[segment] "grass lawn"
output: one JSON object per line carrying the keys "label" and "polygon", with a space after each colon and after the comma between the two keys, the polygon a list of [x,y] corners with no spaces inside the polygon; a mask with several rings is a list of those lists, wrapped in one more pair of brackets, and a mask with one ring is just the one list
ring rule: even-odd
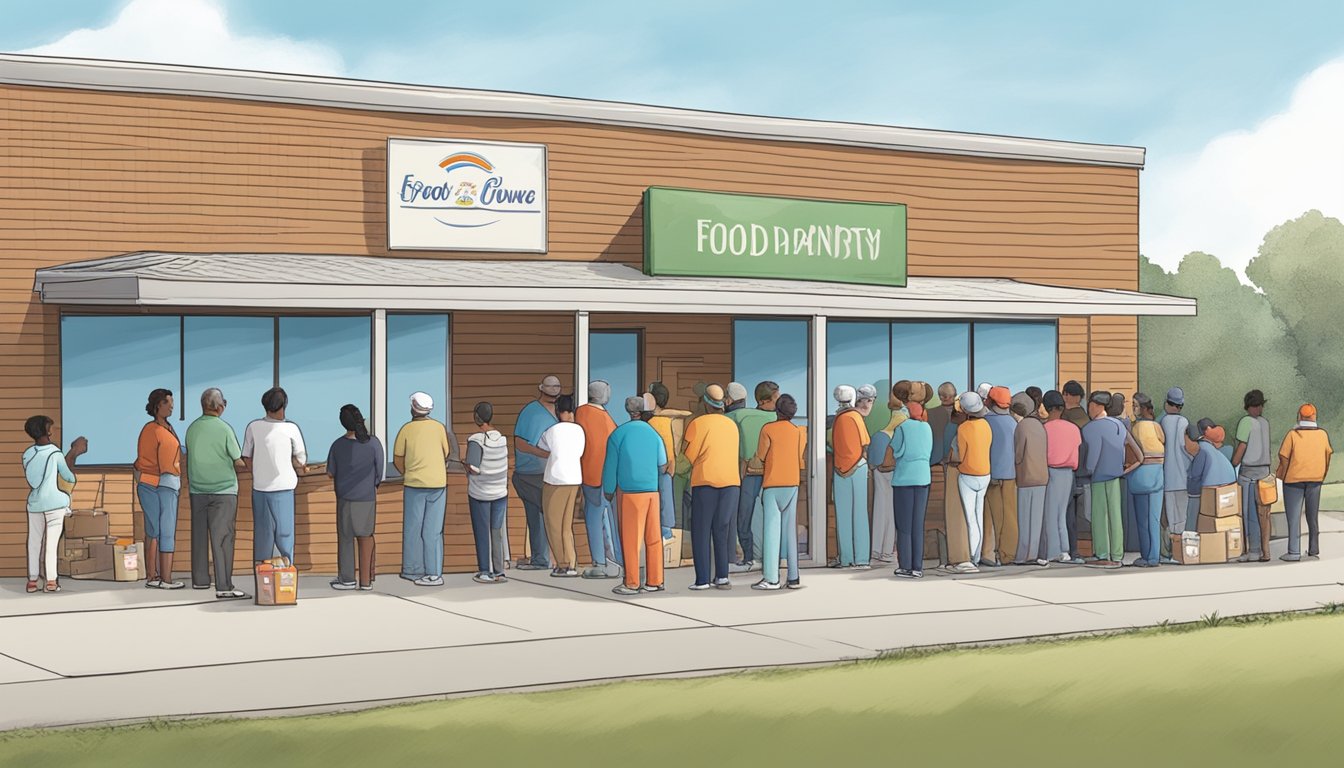
{"label": "grass lawn", "polygon": [[[262,721],[196,722],[0,735],[0,766],[275,766],[548,765],[563,766],[840,765],[876,762],[903,765],[1087,766],[1092,765],[1265,765],[1267,759],[1291,758],[1303,765],[1338,764],[1342,738],[1338,731],[1344,684],[1344,615],[1311,615],[1182,630],[1153,630],[1114,637],[913,655],[818,669],[753,673],[690,680],[629,682],[555,692],[491,696],[395,707],[359,713]],[[638,635],[630,637],[630,652],[640,652]]]}

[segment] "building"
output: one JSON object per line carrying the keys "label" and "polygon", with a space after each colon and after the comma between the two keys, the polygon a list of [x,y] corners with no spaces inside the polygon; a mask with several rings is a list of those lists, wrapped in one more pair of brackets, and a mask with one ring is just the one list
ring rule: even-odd
{"label": "building", "polygon": [[[804,403],[811,431],[810,489],[825,488],[824,420],[833,385],[909,379],[1049,386],[1074,378],[1093,388],[1131,392],[1136,383],[1137,315],[1193,315],[1193,301],[1137,293],[1141,148],[713,113],[573,99],[199,68],[0,55],[4,143],[0,346],[9,364],[0,391],[7,462],[0,464],[0,506],[19,510],[27,491],[19,466],[24,418],[38,412],[55,417],[63,445],[79,433],[91,440],[78,493],[113,513],[114,533],[133,534],[130,464],[148,390],[163,385],[177,393],[184,427],[206,385],[224,388],[235,428],[260,415],[259,395],[278,380],[318,462],[340,430],[336,412],[345,401],[360,405],[386,443],[407,419],[406,397],[417,388],[432,393],[461,441],[470,433],[473,403],[492,400],[504,433],[547,373],[582,395],[591,376],[613,382],[613,404],[661,379],[682,408],[695,402],[697,383],[773,379]],[[334,499],[326,479],[305,478],[298,499],[298,565],[320,572],[335,569]],[[450,571],[474,568],[463,481],[452,479],[445,552]],[[380,499],[380,571],[396,572],[400,487],[391,481]],[[825,562],[828,494],[812,492],[800,512],[811,562]],[[0,529],[0,576],[22,574],[25,528],[13,518]],[[509,516],[515,555],[523,549],[523,516],[516,503]],[[243,484],[238,548],[250,547],[250,515]],[[189,515],[180,515],[178,562],[186,563]]]}

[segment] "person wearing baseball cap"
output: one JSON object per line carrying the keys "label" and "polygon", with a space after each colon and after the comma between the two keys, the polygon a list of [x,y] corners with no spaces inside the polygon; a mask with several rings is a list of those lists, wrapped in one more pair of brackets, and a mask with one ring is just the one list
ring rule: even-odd
{"label": "person wearing baseball cap", "polygon": [[1262,390],[1254,389],[1245,394],[1243,404],[1246,415],[1238,423],[1235,436],[1236,444],[1231,463],[1239,469],[1237,481],[1241,490],[1242,502],[1243,531],[1247,550],[1238,558],[1238,562],[1269,562],[1270,520],[1270,506],[1259,502],[1258,483],[1272,474],[1273,453],[1270,425],[1263,412],[1267,401]]}
{"label": "person wearing baseball cap", "polygon": [[1167,522],[1167,536],[1163,537],[1160,563],[1173,565],[1176,561],[1172,557],[1173,537],[1179,538],[1185,529],[1188,502],[1186,490],[1192,457],[1185,449],[1185,434],[1189,426],[1188,420],[1182,413],[1185,403],[1184,391],[1179,387],[1173,387],[1168,390],[1165,398],[1164,411],[1159,423],[1164,435],[1165,459],[1163,463],[1164,483],[1164,512]]}
{"label": "person wearing baseball cap", "polygon": [[721,589],[730,589],[729,568],[733,546],[731,526],[739,504],[741,480],[739,472],[739,434],[736,424],[724,414],[726,393],[719,384],[708,384],[702,397],[708,412],[691,421],[686,429],[683,451],[692,463],[691,485],[692,501],[692,542],[695,577],[691,590],[706,590],[712,586]]}
{"label": "person wearing baseball cap", "polygon": [[835,508],[838,557],[827,564],[833,568],[851,568],[863,570],[870,568],[870,542],[868,514],[868,466],[865,454],[870,440],[863,414],[857,407],[858,394],[854,386],[840,385],[834,391],[834,398],[839,406],[832,429],[833,491]]}
{"label": "person wearing baseball cap", "polygon": [[725,414],[731,414],[746,407],[747,391],[744,385],[738,382],[730,382],[725,391]]}
{"label": "person wearing baseball cap", "polygon": [[544,518],[542,498],[544,487],[545,455],[536,445],[543,433],[559,421],[555,411],[556,400],[563,390],[558,377],[549,374],[543,378],[538,386],[538,397],[526,405],[519,414],[514,430],[515,464],[513,479],[514,488],[524,507],[530,555],[527,559],[520,559],[516,566],[521,570],[546,570],[550,568],[549,547]]}
{"label": "person wearing baseball cap", "polygon": [[1319,557],[1319,513],[1321,488],[1328,471],[1333,451],[1327,432],[1319,427],[1317,408],[1311,404],[1304,404],[1298,410],[1298,424],[1286,434],[1279,450],[1279,462],[1276,476],[1283,481],[1284,501],[1288,526],[1288,551],[1279,559],[1293,563],[1301,559],[1301,528],[1304,506],[1308,529],[1308,546],[1306,555],[1311,558]]}
{"label": "person wearing baseball cap", "polygon": [[958,573],[977,573],[976,563],[981,560],[984,534],[984,513],[986,496],[991,480],[991,457],[992,429],[985,419],[988,414],[981,397],[976,392],[966,392],[959,397],[959,404],[967,418],[957,429],[956,452],[959,462],[958,492],[966,524],[968,544],[968,559],[958,562],[951,562],[962,555],[959,551],[955,557],[949,552],[949,570]]}
{"label": "person wearing baseball cap", "polygon": [[431,396],[423,392],[416,392],[410,396],[411,421],[400,429],[394,441],[393,463],[403,480],[402,578],[412,581],[417,586],[442,586],[444,531],[448,461],[457,459],[456,439],[444,424],[429,417],[435,405]]}
{"label": "person wearing baseball cap", "polygon": [[1079,466],[1082,441],[1081,430],[1071,421],[1063,417],[1067,406],[1063,394],[1055,389],[1043,393],[1042,405],[1046,412],[1045,424],[1048,473],[1044,527],[1045,546],[1041,555],[1049,559],[1057,558],[1060,563],[1083,564],[1082,558],[1076,558],[1080,507],[1074,501],[1075,473]]}
{"label": "person wearing baseball cap", "polygon": [[984,534],[982,544],[981,565],[993,567],[1010,564],[1015,558],[1018,537],[1016,472],[1014,450],[1014,437],[1017,424],[1010,413],[1011,393],[1007,387],[991,386],[987,403],[989,412],[984,419],[991,429],[990,457],[991,461],[990,483],[986,493]]}
{"label": "person wearing baseball cap", "polygon": [[779,385],[772,381],[761,381],[755,387],[756,408],[739,408],[727,414],[737,425],[739,430],[739,458],[742,483],[734,530],[743,557],[729,568],[734,572],[745,572],[754,568],[763,542],[763,509],[761,502],[764,478],[763,466],[754,461],[762,428],[776,420],[775,402],[779,394]]}
{"label": "person wearing baseball cap", "polygon": [[617,427],[606,407],[611,397],[611,385],[604,380],[593,380],[588,385],[588,402],[577,407],[575,421],[583,431],[585,439],[581,463],[583,476],[581,489],[584,506],[584,519],[592,565],[581,573],[584,578],[617,578],[622,561],[620,544],[618,540],[615,511],[602,493],[602,473],[606,455],[608,440]]}

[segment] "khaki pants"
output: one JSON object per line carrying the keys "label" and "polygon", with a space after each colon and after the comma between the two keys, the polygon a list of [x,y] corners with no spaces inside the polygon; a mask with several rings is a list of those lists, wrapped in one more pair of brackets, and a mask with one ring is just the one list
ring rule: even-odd
{"label": "khaki pants", "polygon": [[559,486],[544,483],[542,493],[542,507],[547,536],[556,568],[576,570],[577,560],[573,528],[576,501],[580,490],[580,485],[571,485]]}
{"label": "khaki pants", "polygon": [[981,553],[981,560],[992,562],[996,560],[1003,565],[1012,563],[1016,555],[1018,538],[1017,487],[1015,479],[1006,479],[1000,481],[992,480],[986,496],[985,509],[986,524]]}
{"label": "khaki pants", "polygon": [[959,488],[959,480],[960,474],[957,468],[948,465],[945,469],[944,494],[944,515],[947,543],[948,565],[954,565],[964,562],[972,562],[975,558],[970,554],[969,535],[967,528],[967,521],[962,507]]}

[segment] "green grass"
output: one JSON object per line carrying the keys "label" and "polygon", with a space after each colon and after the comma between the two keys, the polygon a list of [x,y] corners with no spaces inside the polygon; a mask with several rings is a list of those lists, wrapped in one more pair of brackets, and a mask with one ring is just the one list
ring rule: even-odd
{"label": "green grass", "polygon": [[[631,766],[759,765],[858,765],[863,763],[1030,766],[1078,765],[1264,765],[1267,759],[1294,759],[1305,765],[1334,764],[1339,755],[1338,717],[1344,678],[1344,617],[1339,604],[1328,604],[1317,615],[1247,618],[1210,615],[1199,622],[1086,640],[1057,640],[969,650],[914,650],[868,661],[816,669],[746,673],[690,680],[629,682],[552,692],[490,696],[385,708],[361,713],[260,721],[158,723],[112,728],[17,733],[0,737],[0,766],[88,766],[233,765],[326,766],[484,765]],[[638,636],[630,638],[630,653],[641,652]]]}

